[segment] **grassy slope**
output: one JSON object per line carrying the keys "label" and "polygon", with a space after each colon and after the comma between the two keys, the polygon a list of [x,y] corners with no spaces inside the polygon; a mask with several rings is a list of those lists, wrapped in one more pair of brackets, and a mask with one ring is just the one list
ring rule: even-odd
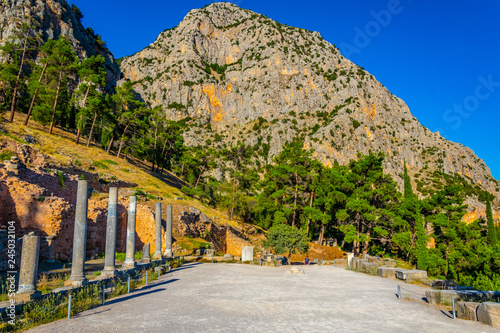
{"label": "grassy slope", "polygon": [[[167,172],[163,175],[150,172],[151,164],[132,158],[125,159],[116,157],[115,153],[109,155],[95,143],[91,143],[89,147],[85,146],[87,139],[82,137],[78,145],[74,144],[75,134],[60,128],[55,127],[52,135],[48,135],[48,127],[31,120],[27,127],[22,124],[26,114],[17,113],[13,124],[8,122],[5,115],[0,124],[0,138],[9,138],[24,143],[23,137],[31,134],[38,142],[34,144],[28,144],[47,155],[52,162],[67,166],[75,165],[81,163],[80,168],[88,171],[92,166],[96,169],[90,172],[114,176],[120,180],[138,184],[137,188],[150,195],[163,198],[162,203],[168,205],[176,205],[180,204],[195,207],[209,216],[216,216],[220,219],[216,223],[235,227],[240,224],[236,221],[229,221],[226,214],[206,206],[197,200],[184,195],[180,189],[184,182],[172,174]],[[150,200],[142,203],[152,207],[155,201]],[[182,202],[174,199],[175,198],[183,198]],[[137,197],[140,201],[145,199]]]}

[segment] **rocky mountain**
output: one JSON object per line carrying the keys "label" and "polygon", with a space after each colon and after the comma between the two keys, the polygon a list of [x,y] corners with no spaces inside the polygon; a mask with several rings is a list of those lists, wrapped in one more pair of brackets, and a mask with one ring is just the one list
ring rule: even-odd
{"label": "rocky mountain", "polygon": [[330,165],[336,160],[341,164],[346,164],[360,152],[366,154],[371,150],[385,152],[385,168],[402,186],[401,174],[405,160],[415,181],[415,187],[422,193],[427,185],[434,183],[439,188],[437,176],[459,174],[470,182],[500,196],[500,184],[491,175],[490,168],[467,147],[444,139],[438,132],[434,133],[419,123],[403,100],[395,96],[367,71],[342,56],[336,47],[321,37],[320,33],[284,25],[264,16],[228,3],[215,3],[203,8],[191,10],[176,27],[163,31],[152,44],[135,54],[122,59],[121,68],[125,79],[132,81],[135,89],[152,107],[161,105],[170,119],[195,118],[197,123],[185,136],[188,145],[208,144],[217,147],[230,146],[241,140],[259,149],[261,162],[265,162],[278,153],[285,141],[301,135],[305,137],[306,147],[314,149],[314,156],[326,165]]}
{"label": "rocky mountain", "polygon": [[107,73],[106,80],[110,85],[114,85],[119,77],[120,73],[119,67],[110,51],[106,48],[104,43],[99,36],[95,34],[91,28],[85,29],[80,21],[83,15],[78,8],[70,6],[65,0],[5,0],[0,3],[0,45],[6,41],[17,32],[22,23],[29,23],[29,18],[33,19],[36,25],[35,32],[39,34],[44,42],[49,39],[56,39],[60,36],[66,36],[69,40],[80,59],[84,59],[93,55],[102,55],[106,60],[105,66]]}

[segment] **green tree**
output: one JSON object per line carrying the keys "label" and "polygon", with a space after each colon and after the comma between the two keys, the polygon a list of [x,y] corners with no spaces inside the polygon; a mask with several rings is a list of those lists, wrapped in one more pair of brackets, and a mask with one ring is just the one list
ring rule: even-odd
{"label": "green tree", "polygon": [[42,48],[42,52],[48,55],[46,59],[48,63],[46,71],[51,94],[56,94],[53,98],[52,116],[50,122],[49,134],[51,134],[56,121],[56,113],[59,100],[62,91],[61,90],[66,88],[67,81],[70,74],[74,73],[79,69],[78,60],[71,45],[66,37],[61,36],[58,40],[48,40]]}
{"label": "green tree", "polygon": [[10,83],[12,91],[10,111],[11,113],[9,121],[13,122],[15,113],[16,103],[16,99],[19,93],[19,89],[23,80],[23,75],[26,71],[25,65],[29,56],[36,48],[38,41],[38,36],[35,34],[36,22],[26,17],[26,22],[21,23],[20,26],[13,35],[9,41],[5,42],[1,48],[2,52],[7,58],[7,62],[2,67],[0,77],[1,81]]}
{"label": "green tree", "polygon": [[307,204],[307,197],[311,198],[308,190],[308,185],[312,180],[312,173],[318,162],[311,159],[312,152],[304,150],[304,141],[300,138],[297,138],[284,144],[283,149],[274,160],[274,164],[268,165],[263,180],[259,185],[260,191],[258,198],[259,203],[256,208],[256,213],[261,222],[262,226],[267,227],[273,224],[289,223],[293,227],[299,222],[304,208]]}
{"label": "green tree", "polygon": [[497,231],[493,218],[490,195],[488,192],[486,195],[486,214],[488,233],[488,243],[494,246],[498,244],[498,236]]}
{"label": "green tree", "polygon": [[[359,155],[359,161],[350,161],[349,166],[351,171],[348,175],[349,181],[355,185],[351,195],[347,199],[345,208],[338,211],[335,216],[344,224],[339,228],[345,235],[345,242],[353,242],[353,247],[354,251],[360,253],[362,248],[364,255],[368,250],[368,246],[372,236],[376,233],[386,237],[387,232],[381,230],[391,229],[391,225],[395,218],[395,211],[400,201],[400,196],[395,183],[390,176],[383,174],[382,160],[385,158],[383,153],[374,154],[370,152],[368,156]],[[364,244],[363,248],[360,243]]]}
{"label": "green tree", "polygon": [[[99,114],[99,109],[98,105],[103,99],[101,90],[105,85],[105,78],[106,72],[104,69],[105,58],[101,55],[97,56],[92,56],[84,60],[83,61],[78,72],[80,84],[76,92],[78,94],[83,95],[83,100],[80,106],[81,109],[85,109],[87,105],[87,101],[90,97],[94,106],[97,106],[92,108],[93,118],[90,135],[86,145],[89,146],[92,133],[95,123]],[[77,133],[75,143],[78,144],[80,137],[82,131],[86,125],[83,119],[87,110],[79,113],[77,123]]]}
{"label": "green tree", "polygon": [[123,147],[123,141],[132,122],[137,116],[134,111],[137,108],[143,104],[135,99],[135,93],[133,89],[133,84],[128,81],[116,88],[116,92],[113,96],[114,110],[114,123],[111,127],[110,131],[112,134],[106,151],[109,153],[113,144],[115,133],[121,138],[118,154],[119,156]]}
{"label": "green tree", "polygon": [[290,264],[290,256],[297,251],[304,253],[308,251],[308,239],[306,231],[302,229],[295,228],[289,225],[285,224],[279,224],[271,227],[268,231],[267,236],[267,240],[262,244],[266,247],[274,248],[275,253],[288,253],[288,261]]}

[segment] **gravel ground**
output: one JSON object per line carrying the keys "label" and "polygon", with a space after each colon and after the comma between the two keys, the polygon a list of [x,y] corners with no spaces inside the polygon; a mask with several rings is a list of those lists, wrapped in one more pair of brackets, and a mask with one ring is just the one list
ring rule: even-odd
{"label": "gravel ground", "polygon": [[[32,332],[190,332],[406,332],[499,332],[500,330],[478,323],[458,319],[452,320],[448,312],[427,306],[419,297],[425,293],[425,288],[330,266],[300,266],[305,274],[292,274],[289,267],[284,266],[275,268],[233,264],[198,264],[193,262],[162,276],[156,284],[110,300],[105,305],[81,313],[71,319],[66,319],[37,327]],[[398,284],[402,284],[404,295],[417,300],[397,300],[396,293]]]}

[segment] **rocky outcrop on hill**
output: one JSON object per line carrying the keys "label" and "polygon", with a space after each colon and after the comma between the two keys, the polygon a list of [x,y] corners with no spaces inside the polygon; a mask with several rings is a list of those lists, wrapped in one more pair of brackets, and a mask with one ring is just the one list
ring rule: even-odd
{"label": "rocky outcrop on hill", "polygon": [[366,154],[370,151],[383,151],[386,156],[384,168],[402,185],[401,175],[405,160],[415,181],[414,188],[432,183],[433,173],[458,174],[496,195],[500,196],[500,184],[492,176],[488,167],[472,150],[458,143],[451,142],[421,125],[401,99],[393,95],[367,71],[342,56],[337,48],[322,38],[319,33],[284,25],[264,16],[228,3],[215,3],[203,8],[191,10],[176,27],[163,31],[154,42],[141,51],[122,60],[121,66],[125,79],[132,81],[137,92],[152,106],[162,106],[168,117],[176,120],[188,116],[199,120],[184,137],[188,145],[210,145],[221,148],[234,145],[239,141],[246,142],[258,150],[261,163],[265,163],[280,151],[284,142],[298,136],[305,137],[305,148],[313,148],[315,157],[327,165],[337,162],[345,165],[360,152]]}
{"label": "rocky outcrop on hill", "polygon": [[0,44],[2,44],[15,34],[17,33],[21,23],[29,23],[29,18],[33,18],[37,26],[34,31],[40,35],[43,41],[50,39],[56,39],[60,36],[64,36],[68,38],[80,59],[84,59],[93,55],[102,55],[106,61],[105,66],[107,73],[106,79],[109,84],[114,85],[120,74],[120,69],[112,54],[105,46],[103,41],[89,28],[85,29],[80,21],[82,15],[76,7],[72,7],[64,0],[4,0],[0,5]]}

